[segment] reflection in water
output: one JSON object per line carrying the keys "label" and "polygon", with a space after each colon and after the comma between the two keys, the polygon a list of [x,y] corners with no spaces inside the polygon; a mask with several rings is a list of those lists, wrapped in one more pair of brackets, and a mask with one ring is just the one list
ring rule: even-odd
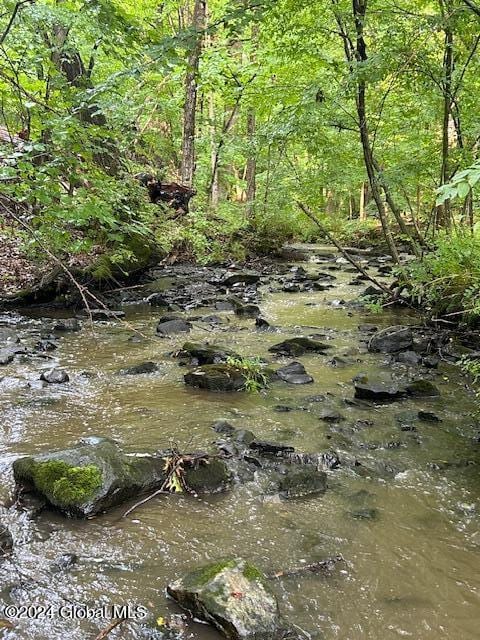
{"label": "reflection in water", "polygon": [[[362,372],[389,380],[405,373],[404,367],[391,367],[386,356],[365,353],[357,326],[364,321],[384,325],[416,321],[403,314],[374,316],[327,305],[330,298],[352,298],[358,291],[343,283],[330,293],[268,294],[262,304],[263,315],[280,328],[278,333],[255,333],[250,320],[231,320],[212,335],[196,326],[190,337],[195,340],[213,339],[245,355],[269,358],[268,346],[293,335],[320,333],[332,346],[332,356],[308,355],[300,359],[316,383],[298,387],[277,383],[264,394],[211,394],[183,387],[183,369],[168,355],[182,344],[183,337],[130,342],[131,330],[120,324],[97,324],[94,337],[88,329],[65,336],[53,357],[71,376],[70,384],[42,389],[27,387],[47,365],[43,360],[27,360],[2,367],[0,406],[2,413],[0,471],[2,500],[6,500],[13,489],[9,468],[15,456],[68,447],[87,434],[109,435],[130,451],[154,451],[176,443],[183,450],[204,448],[215,438],[210,425],[219,418],[253,431],[260,438],[290,443],[301,451],[319,451],[332,448],[361,460],[368,471],[361,475],[346,467],[331,474],[329,491],[321,496],[287,503],[262,500],[254,486],[243,485],[227,495],[196,499],[189,496],[171,496],[152,501],[123,520],[124,507],[91,521],[72,521],[52,513],[30,521],[23,512],[0,510],[0,517],[11,529],[17,544],[12,560],[0,564],[0,599],[7,604],[79,602],[97,606],[103,603],[146,605],[153,618],[177,610],[164,596],[166,582],[200,563],[233,554],[248,557],[269,573],[341,553],[348,563],[345,570],[328,579],[317,575],[286,578],[274,584],[286,618],[315,638],[390,640],[396,638],[470,640],[478,637],[479,571],[478,497],[480,492],[479,468],[470,464],[439,471],[428,464],[433,461],[473,460],[474,405],[455,369],[442,366],[434,381],[442,391],[441,399],[405,401],[383,406],[357,406],[348,402],[353,396],[351,377]],[[3,632],[7,639],[72,640],[95,637],[100,623],[65,621],[55,617],[46,621],[17,621],[15,629]],[[411,432],[399,429],[398,412],[430,410],[442,416],[442,423],[416,422]],[[157,310],[130,308],[128,321],[145,335],[153,337]],[[159,364],[159,373],[140,376],[118,376],[120,368],[151,359]],[[54,559],[61,553],[77,553],[80,562],[69,570],[51,570]],[[277,405],[305,407],[305,396],[326,395],[325,401],[308,405],[312,410],[274,411]],[[208,626],[192,625],[191,637],[201,640],[219,638]],[[319,419],[325,407],[339,412],[344,420],[334,424]],[[136,638],[139,627],[131,624],[122,637]],[[334,354],[347,360],[334,368],[329,362]],[[34,320],[24,331],[34,333],[39,324]]]}

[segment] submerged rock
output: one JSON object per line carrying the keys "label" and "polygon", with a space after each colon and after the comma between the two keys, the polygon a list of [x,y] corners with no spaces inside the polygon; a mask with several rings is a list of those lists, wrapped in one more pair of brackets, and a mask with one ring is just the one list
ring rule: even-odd
{"label": "submerged rock", "polygon": [[8,528],[4,525],[0,523],[0,558],[13,550],[13,538]]}
{"label": "submerged rock", "polygon": [[[69,449],[17,459],[12,466],[17,489],[23,493],[33,492],[44,497],[50,505],[68,515],[83,517],[89,517],[123,502],[128,499],[159,488],[166,481],[165,459],[170,454],[158,455],[127,455],[113,442],[107,439],[98,438],[88,440]],[[223,462],[217,458],[210,460],[205,456],[190,462],[186,460],[183,466],[185,483],[195,491],[202,492],[222,491],[228,483],[229,473]]]}
{"label": "submerged rock", "polygon": [[191,572],[182,578],[168,585],[167,592],[178,604],[198,618],[211,624],[229,640],[277,640],[280,636],[278,604],[267,583],[265,576],[253,565],[240,558],[236,558],[207,565]]}
{"label": "submerged rock", "polygon": [[420,355],[413,351],[408,350],[400,353],[396,356],[395,360],[400,363],[410,366],[416,366],[421,364],[422,359]]}
{"label": "submerged rock", "polygon": [[40,376],[40,380],[44,381],[50,384],[59,384],[64,383],[69,381],[69,377],[66,371],[61,369],[54,368],[44,372]]}
{"label": "submerged rock", "polygon": [[427,380],[417,380],[409,384],[405,387],[406,391],[410,396],[415,397],[432,397],[439,396],[440,392],[438,388],[431,382]]}
{"label": "submerged rock", "polygon": [[397,386],[392,385],[388,385],[385,383],[370,383],[355,383],[355,398],[361,399],[381,401],[391,401],[399,399],[405,396],[405,392]]}
{"label": "submerged rock", "polygon": [[233,351],[225,347],[217,345],[203,345],[190,342],[186,342],[178,353],[178,357],[187,357],[196,364],[200,365],[225,363],[230,358],[235,358],[240,359],[239,355]]}
{"label": "submerged rock", "polygon": [[413,333],[410,327],[403,326],[393,326],[374,334],[370,340],[368,347],[369,351],[373,352],[394,353],[412,348],[413,342]]}
{"label": "submerged rock", "polygon": [[279,495],[285,499],[292,499],[325,492],[327,488],[327,476],[325,472],[320,470],[315,466],[311,465],[293,466],[292,466],[279,481],[278,486]]}
{"label": "submerged rock", "polygon": [[12,362],[14,358],[14,353],[12,350],[5,348],[7,349],[1,349],[0,352],[0,365],[6,365]]}
{"label": "submerged rock", "polygon": [[146,361],[120,370],[120,375],[138,375],[152,373],[159,371],[157,364],[151,361]]}
{"label": "submerged rock", "polygon": [[180,333],[186,333],[190,332],[191,328],[191,324],[187,321],[181,318],[177,318],[165,319],[162,318],[157,326],[156,330],[157,334],[161,336],[165,336],[172,335]]}
{"label": "submerged rock", "polygon": [[307,337],[298,337],[296,338],[288,339],[269,348],[270,352],[280,355],[297,357],[302,355],[307,352],[324,353],[330,346]]}
{"label": "submerged rock", "polygon": [[54,324],[53,329],[58,332],[76,332],[81,330],[82,326],[80,322],[77,318],[69,318],[63,319],[58,321]]}

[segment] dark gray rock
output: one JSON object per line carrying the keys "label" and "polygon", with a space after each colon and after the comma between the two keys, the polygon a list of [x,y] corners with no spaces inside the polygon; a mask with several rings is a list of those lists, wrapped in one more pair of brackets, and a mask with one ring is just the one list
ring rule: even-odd
{"label": "dark gray rock", "polygon": [[376,401],[393,401],[405,396],[405,392],[403,390],[396,386],[380,382],[376,383],[370,383],[355,383],[355,398]]}
{"label": "dark gray rock", "polygon": [[297,337],[295,338],[288,339],[269,348],[269,352],[275,353],[279,355],[297,357],[308,352],[324,353],[330,346],[307,337]]}
{"label": "dark gray rock", "polygon": [[332,408],[326,408],[321,410],[317,415],[319,419],[325,422],[339,422],[345,420],[344,416],[334,409]]}
{"label": "dark gray rock", "polygon": [[229,560],[224,560],[196,569],[178,580],[168,585],[167,592],[178,604],[197,618],[211,624],[229,640],[280,640],[280,618],[278,604],[263,574],[254,566],[242,559],[236,558]]}
{"label": "dark gray rock", "polygon": [[233,434],[236,430],[235,427],[225,420],[217,420],[212,426],[212,428],[215,432],[229,436]]}
{"label": "dark gray rock", "polygon": [[76,332],[81,330],[82,326],[81,322],[76,318],[66,318],[68,319],[59,320],[54,323],[53,329],[58,332]]}
{"label": "dark gray rock", "polygon": [[355,509],[349,512],[349,514],[352,518],[360,520],[374,520],[378,518],[378,513],[377,509],[368,507],[363,508]]}
{"label": "dark gray rock", "polygon": [[0,559],[5,555],[12,551],[13,547],[13,538],[8,528],[4,525],[0,523]]}
{"label": "dark gray rock", "polygon": [[254,304],[248,304],[244,305],[235,307],[234,312],[236,315],[241,317],[256,318],[261,314],[260,308]]}
{"label": "dark gray rock", "polygon": [[234,441],[239,444],[245,445],[249,445],[255,440],[256,436],[252,431],[244,429],[240,429],[235,432],[234,437]]}
{"label": "dark gray rock", "polygon": [[257,451],[262,455],[275,455],[289,453],[294,453],[294,447],[277,443],[265,441],[255,440],[249,444],[250,449]]}
{"label": "dark gray rock", "polygon": [[417,366],[421,363],[422,359],[420,355],[413,351],[408,350],[397,354],[395,360],[400,363],[410,366]]}
{"label": "dark gray rock", "polygon": [[418,418],[423,421],[437,423],[442,421],[435,413],[428,411],[427,411],[422,410],[418,411]]}
{"label": "dark gray rock", "polygon": [[40,380],[44,381],[50,384],[59,384],[64,383],[69,381],[69,377],[66,371],[62,369],[54,368],[44,372],[40,376]]}
{"label": "dark gray rock", "polygon": [[417,380],[410,383],[405,387],[406,392],[413,397],[432,397],[439,396],[440,392],[438,388],[431,382],[427,380]]}
{"label": "dark gray rock", "polygon": [[218,345],[204,345],[190,342],[186,342],[182,347],[182,349],[177,353],[178,357],[183,357],[188,359],[199,365],[225,363],[230,358],[240,359],[239,355],[233,351],[225,347]]}
{"label": "dark gray rock", "polygon": [[205,365],[196,368],[185,375],[184,380],[186,385],[217,392],[231,392],[243,390],[246,382],[246,378],[243,372],[236,367],[226,364],[214,364],[210,365]]}
{"label": "dark gray rock", "polygon": [[6,348],[0,350],[0,365],[6,365],[12,362],[14,358],[14,352],[10,349]]}
{"label": "dark gray rock", "polygon": [[223,279],[222,284],[229,287],[239,283],[249,284],[253,284],[257,283],[260,279],[260,274],[255,272],[234,272],[229,274]]}
{"label": "dark gray rock", "polygon": [[280,479],[278,485],[278,491],[281,497],[285,499],[294,499],[325,492],[327,488],[327,476],[325,472],[317,469],[315,466],[304,465],[302,466],[292,466]]}
{"label": "dark gray rock", "polygon": [[411,328],[406,326],[393,326],[375,333],[370,340],[368,347],[370,352],[395,353],[409,349],[413,344],[413,333]]}
{"label": "dark gray rock", "polygon": [[313,377],[307,374],[305,368],[301,363],[297,362],[293,362],[280,368],[276,371],[276,375],[281,380],[290,384],[304,384],[313,383],[314,381]]}
{"label": "dark gray rock", "polygon": [[79,558],[77,554],[73,553],[63,553],[55,558],[50,567],[51,571],[54,572],[64,571],[71,568],[78,562]]}
{"label": "dark gray rock", "polygon": [[157,326],[156,331],[158,335],[163,336],[173,335],[181,333],[185,333],[190,332],[191,328],[191,324],[187,321],[181,318],[174,318],[164,321],[160,320],[159,324]]}
{"label": "dark gray rock", "polygon": [[137,375],[153,373],[158,371],[159,369],[157,364],[151,361],[146,361],[120,370],[120,375]]}

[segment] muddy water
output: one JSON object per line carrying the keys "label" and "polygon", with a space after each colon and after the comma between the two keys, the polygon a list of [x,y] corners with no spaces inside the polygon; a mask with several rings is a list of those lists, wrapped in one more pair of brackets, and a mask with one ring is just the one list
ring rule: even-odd
{"label": "muddy water", "polygon": [[[213,394],[185,388],[182,378],[184,370],[168,355],[183,343],[182,337],[151,340],[160,311],[144,307],[128,307],[128,323],[148,338],[132,343],[132,329],[117,323],[95,323],[95,336],[87,329],[63,337],[52,361],[68,370],[71,382],[41,390],[26,386],[52,363],[30,358],[1,368],[0,499],[6,501],[13,488],[9,465],[16,456],[67,447],[86,435],[108,435],[129,451],[154,451],[176,443],[181,450],[204,448],[213,440],[212,422],[222,418],[263,438],[291,444],[301,451],[320,451],[331,448],[365,463],[362,475],[347,467],[331,473],[326,494],[298,501],[280,502],[263,499],[254,485],[244,485],[225,495],[198,499],[174,496],[155,500],[122,519],[126,506],[90,521],[67,520],[50,512],[35,520],[13,510],[1,509],[0,518],[11,528],[16,544],[12,559],[0,562],[0,599],[3,604],[53,604],[53,617],[39,621],[15,620],[15,629],[0,631],[5,639],[72,640],[93,638],[108,621],[82,622],[61,619],[55,612],[59,606],[71,603],[144,605],[150,612],[146,622],[179,611],[164,596],[167,581],[200,564],[233,554],[246,557],[268,572],[295,567],[341,553],[347,561],[345,569],[329,578],[313,575],[283,579],[274,585],[289,625],[302,629],[306,638],[392,640],[396,638],[473,640],[479,637],[480,605],[479,466],[460,463],[442,470],[431,469],[431,461],[479,461],[472,441],[476,431],[475,402],[455,368],[444,364],[430,376],[442,391],[440,399],[403,401],[388,405],[354,406],[345,402],[353,397],[352,377],[360,372],[387,380],[400,378],[408,372],[402,365],[391,366],[386,356],[365,353],[358,324],[369,321],[381,326],[418,320],[405,314],[369,315],[362,311],[331,306],[332,299],[354,299],[359,289],[346,284],[352,275],[343,272],[334,291],[303,294],[266,293],[261,304],[263,315],[280,330],[276,333],[254,332],[251,320],[237,321],[231,313],[222,314],[231,322],[208,333],[197,324],[190,337],[224,344],[247,356],[269,357],[267,347],[287,337],[322,333],[332,346],[331,356],[310,355],[299,358],[316,381],[312,385],[296,387],[277,382],[264,394]],[[317,407],[337,409],[345,419],[334,426],[306,411],[275,412],[278,404],[301,404],[301,398],[316,394],[327,395]],[[440,423],[415,422],[417,431],[401,432],[395,414],[421,409],[432,410],[443,419]],[[118,376],[120,368],[150,359],[160,365],[159,373],[139,376]],[[52,564],[61,553],[78,553],[79,563],[67,571],[52,570]],[[191,623],[186,636],[199,640],[214,640],[220,637],[207,626]],[[138,638],[139,625],[132,624],[109,637]],[[347,353],[348,364],[333,368],[330,358]],[[22,337],[38,330],[38,320],[24,323]],[[358,519],[351,515],[359,509],[370,509],[374,519]],[[371,420],[374,425],[351,429],[358,420]]]}

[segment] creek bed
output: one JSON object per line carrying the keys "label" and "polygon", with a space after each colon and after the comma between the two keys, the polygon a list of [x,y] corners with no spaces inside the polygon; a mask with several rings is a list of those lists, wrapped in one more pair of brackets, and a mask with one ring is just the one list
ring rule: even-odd
{"label": "creek bed", "polygon": [[[285,618],[312,638],[327,640],[392,640],[401,636],[422,640],[473,640],[479,637],[480,573],[478,569],[480,480],[475,399],[456,368],[444,362],[429,374],[442,393],[439,398],[406,399],[388,404],[354,406],[352,378],[359,373],[396,380],[408,371],[403,365],[392,366],[389,356],[365,352],[357,325],[370,322],[382,327],[419,322],[417,315],[403,311],[377,313],[331,304],[334,299],[354,300],[362,289],[348,284],[353,274],[336,270],[336,287],[328,291],[299,293],[268,292],[266,287],[260,304],[263,316],[279,331],[255,332],[254,321],[219,312],[229,323],[207,331],[196,324],[187,339],[220,343],[244,355],[273,359],[268,347],[292,336],[322,333],[332,348],[328,355],[311,354],[278,360],[281,365],[298,358],[316,382],[299,386],[275,383],[264,393],[211,393],[186,387],[182,381],[185,370],[169,355],[183,344],[185,336],[154,338],[160,310],[144,305],[125,306],[129,327],[121,322],[95,323],[95,336],[86,325],[79,333],[66,333],[50,356],[71,375],[69,383],[42,388],[28,387],[47,366],[43,359],[17,357],[14,362],[1,368],[0,501],[7,501],[13,490],[11,463],[18,456],[65,448],[87,435],[106,435],[118,441],[127,452],[153,452],[175,444],[183,451],[205,449],[215,438],[211,424],[225,418],[236,427],[253,431],[260,439],[290,444],[300,451],[315,452],[333,449],[361,459],[372,472],[361,475],[346,466],[329,475],[329,489],[322,495],[291,501],[264,500],[249,483],[222,495],[197,498],[180,494],[154,499],[124,519],[120,517],[135,500],[90,521],[72,520],[48,511],[35,520],[14,509],[0,509],[0,520],[10,528],[15,542],[13,555],[0,562],[0,604],[129,604],[146,606],[150,620],[179,611],[165,596],[166,583],[198,565],[233,555],[247,558],[269,573],[342,554],[347,563],[343,570],[328,578],[309,574],[277,580],[275,587]],[[47,620],[17,620],[14,629],[0,631],[7,640],[93,639],[106,622],[63,620],[56,616]],[[337,410],[345,419],[335,424],[320,420],[314,411],[276,412],[276,405],[301,405],[305,396],[324,394],[327,400],[317,404]],[[401,431],[397,417],[400,412],[432,410],[442,422],[415,422],[415,431]],[[118,370],[145,360],[157,362],[160,370],[154,374],[121,376]],[[191,623],[185,638],[213,640],[221,637],[208,626]],[[37,332],[42,320],[31,318],[12,328],[22,339]],[[51,570],[56,557],[66,553],[78,554],[78,562],[68,570]],[[138,625],[132,624],[109,637],[139,638]],[[149,338],[138,342],[129,340],[133,328]],[[347,363],[332,367],[331,357],[346,355]],[[314,273],[324,266],[306,262],[302,266]]]}

